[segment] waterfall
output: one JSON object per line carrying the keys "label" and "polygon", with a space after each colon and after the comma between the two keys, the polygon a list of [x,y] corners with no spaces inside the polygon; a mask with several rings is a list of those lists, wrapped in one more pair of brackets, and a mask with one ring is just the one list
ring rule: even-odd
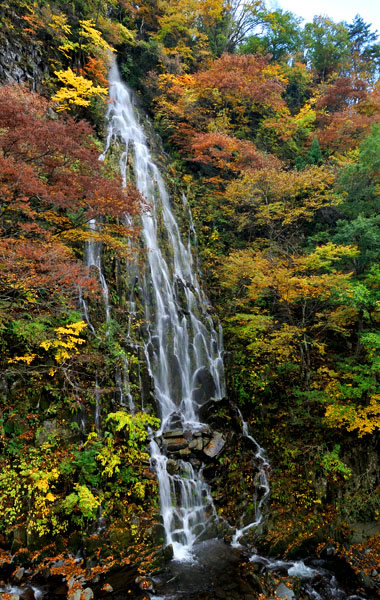
{"label": "waterfall", "polygon": [[[270,465],[265,455],[265,451],[249,433],[247,422],[243,418],[242,414],[239,408],[237,408],[238,413],[241,421],[243,434],[251,441],[256,450],[254,455],[256,463],[258,467],[258,472],[255,479],[255,496],[254,500],[255,506],[255,517],[253,521],[244,527],[236,530],[232,540],[232,546],[239,547],[239,539],[248,531],[252,528],[259,526],[263,518],[262,509],[266,502],[270,493],[270,489],[268,479],[268,472]],[[261,498],[259,496],[261,491]]]}
{"label": "waterfall", "polygon": [[[109,299],[109,292],[108,287],[102,268],[101,255],[102,243],[90,238],[86,245],[86,265],[89,270],[92,266],[97,269],[98,273],[99,282],[101,286],[107,322],[110,320],[111,314]],[[102,227],[96,223],[95,219],[91,219],[88,224],[90,231],[94,234]]]}
{"label": "waterfall", "polygon": [[[211,398],[221,399],[225,392],[221,331],[217,332],[208,309],[209,303],[200,285],[198,270],[192,255],[191,240],[184,244],[172,209],[168,190],[149,149],[149,141],[140,122],[129,90],[121,79],[115,62],[110,71],[110,103],[107,116],[108,134],[103,160],[112,143],[119,141],[123,149],[120,159],[120,169],[124,185],[127,185],[129,172],[133,169],[136,186],[148,207],[142,214],[142,238],[146,253],[147,270],[139,274],[139,284],[143,300],[146,320],[144,347],[148,370],[153,382],[161,420],[161,433],[180,428],[193,433],[203,427],[198,416],[200,407]],[[173,544],[174,556],[179,559],[187,558],[195,541],[197,541],[204,528],[203,524],[209,514],[215,514],[210,492],[202,477],[201,470],[194,469],[191,464],[181,461],[180,473],[171,476],[166,469],[167,458],[153,439],[151,445],[151,463],[157,474],[160,490],[161,511],[165,529],[167,543]],[[190,234],[194,236],[194,226],[190,220]],[[185,209],[191,213],[184,198]]]}

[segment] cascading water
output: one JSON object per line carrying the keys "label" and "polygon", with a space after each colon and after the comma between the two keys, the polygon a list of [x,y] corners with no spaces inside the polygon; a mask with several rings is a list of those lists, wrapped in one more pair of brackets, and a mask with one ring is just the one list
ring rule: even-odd
{"label": "cascading water", "polygon": [[[251,442],[255,448],[255,458],[258,468],[258,472],[256,476],[256,483],[257,497],[254,499],[255,503],[255,517],[253,521],[241,529],[236,530],[232,540],[232,545],[236,547],[239,545],[239,539],[248,531],[252,528],[259,526],[263,518],[262,509],[270,494],[270,489],[268,479],[268,472],[270,465],[265,455],[265,451],[249,433],[247,423],[243,418],[241,411],[237,408],[238,413],[241,421],[243,433]],[[258,497],[261,491],[261,498]]]}
{"label": "cascading water", "polygon": [[[101,284],[107,323],[110,319],[111,315],[109,299],[109,292],[107,283],[102,269],[101,254],[102,246],[101,242],[91,239],[86,243],[86,264],[88,268],[95,267],[98,272],[99,283]],[[89,228],[93,235],[95,235],[99,227],[94,219],[91,219],[88,224]]]}
{"label": "cascading water", "polygon": [[[224,394],[224,378],[222,342],[208,311],[208,301],[199,283],[190,244],[184,245],[170,203],[170,198],[162,177],[149,151],[147,138],[140,123],[128,89],[121,80],[115,62],[110,70],[110,105],[108,113],[108,134],[104,157],[113,141],[120,140],[124,149],[120,159],[120,168],[124,184],[127,185],[127,173],[131,156],[137,188],[149,207],[142,215],[142,236],[146,250],[149,272],[138,278],[145,306],[146,334],[144,343],[147,365],[154,384],[155,394],[160,409],[161,433],[180,427],[193,432],[202,428],[199,418],[199,407],[212,397],[220,400]],[[161,507],[167,542],[173,544],[174,556],[180,559],[188,557],[192,546],[198,538],[209,513],[215,514],[210,493],[199,471],[194,470],[190,463],[182,462],[181,472],[170,476],[166,467],[167,460],[155,442],[151,440],[151,461],[159,479]]]}

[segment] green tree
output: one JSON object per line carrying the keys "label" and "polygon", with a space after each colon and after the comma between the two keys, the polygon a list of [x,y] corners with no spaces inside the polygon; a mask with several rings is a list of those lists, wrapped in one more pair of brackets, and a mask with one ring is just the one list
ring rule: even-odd
{"label": "green tree", "polygon": [[345,23],[336,23],[328,17],[322,16],[315,16],[313,22],[305,25],[304,35],[306,51],[306,57],[311,68],[315,70],[318,81],[325,81],[334,73],[344,74],[348,68],[350,53],[350,43],[349,30]]}
{"label": "green tree", "polygon": [[296,16],[291,12],[278,9],[263,15],[262,33],[249,36],[241,46],[239,50],[242,53],[254,53],[271,54],[273,63],[290,58],[303,50],[303,38],[300,24],[302,19]]}

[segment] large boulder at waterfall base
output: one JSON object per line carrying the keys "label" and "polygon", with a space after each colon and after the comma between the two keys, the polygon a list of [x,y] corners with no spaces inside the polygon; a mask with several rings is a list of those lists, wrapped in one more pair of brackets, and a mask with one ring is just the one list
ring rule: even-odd
{"label": "large boulder at waterfall base", "polygon": [[219,432],[213,432],[211,440],[203,450],[203,451],[208,457],[213,458],[217,457],[225,446],[226,441],[223,435]]}

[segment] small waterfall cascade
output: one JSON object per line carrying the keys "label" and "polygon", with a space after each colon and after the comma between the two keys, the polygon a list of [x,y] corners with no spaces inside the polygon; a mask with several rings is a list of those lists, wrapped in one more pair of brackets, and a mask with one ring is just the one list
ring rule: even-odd
{"label": "small waterfall cascade", "polygon": [[[132,170],[136,185],[148,207],[142,214],[142,238],[146,253],[146,271],[139,274],[139,285],[145,312],[145,327],[144,350],[149,373],[154,384],[155,397],[159,407],[161,422],[159,435],[172,430],[195,432],[203,428],[199,416],[199,408],[211,398],[221,399],[225,393],[222,340],[213,323],[207,298],[201,287],[190,241],[184,243],[172,209],[169,194],[160,172],[149,150],[149,141],[140,122],[129,90],[121,79],[115,62],[110,71],[110,103],[108,113],[108,134],[105,150],[100,159],[104,159],[113,142],[118,142],[123,149],[120,159],[120,169],[125,187]],[[167,459],[153,438],[151,444],[151,464],[159,479],[161,510],[167,543],[173,545],[175,559],[185,559],[191,557],[191,548],[203,533],[208,519],[216,516],[210,492],[202,477],[202,469],[194,469],[190,462],[182,461],[175,475],[168,474]],[[96,247],[92,248],[91,260],[96,261]],[[189,235],[194,236],[194,226],[190,220],[192,230]],[[191,211],[184,200],[186,210]]]}
{"label": "small waterfall cascade", "polygon": [[268,479],[268,473],[270,466],[265,454],[265,451],[249,433],[247,421],[245,421],[239,408],[237,409],[242,425],[243,435],[251,441],[256,450],[254,456],[258,469],[255,482],[256,486],[256,492],[254,500],[255,504],[255,517],[253,521],[241,529],[236,530],[232,540],[232,546],[236,547],[239,546],[239,540],[249,529],[259,526],[263,518],[263,514],[262,509],[270,494],[270,489]]}
{"label": "small waterfall cascade", "polygon": [[[102,269],[101,254],[102,246],[101,242],[91,239],[86,243],[86,265],[89,269],[94,266],[98,272],[99,283],[101,285],[107,322],[110,320],[111,314],[109,299],[109,292],[107,283]],[[95,219],[91,219],[88,224],[91,232],[95,234],[100,226],[96,223]]]}

